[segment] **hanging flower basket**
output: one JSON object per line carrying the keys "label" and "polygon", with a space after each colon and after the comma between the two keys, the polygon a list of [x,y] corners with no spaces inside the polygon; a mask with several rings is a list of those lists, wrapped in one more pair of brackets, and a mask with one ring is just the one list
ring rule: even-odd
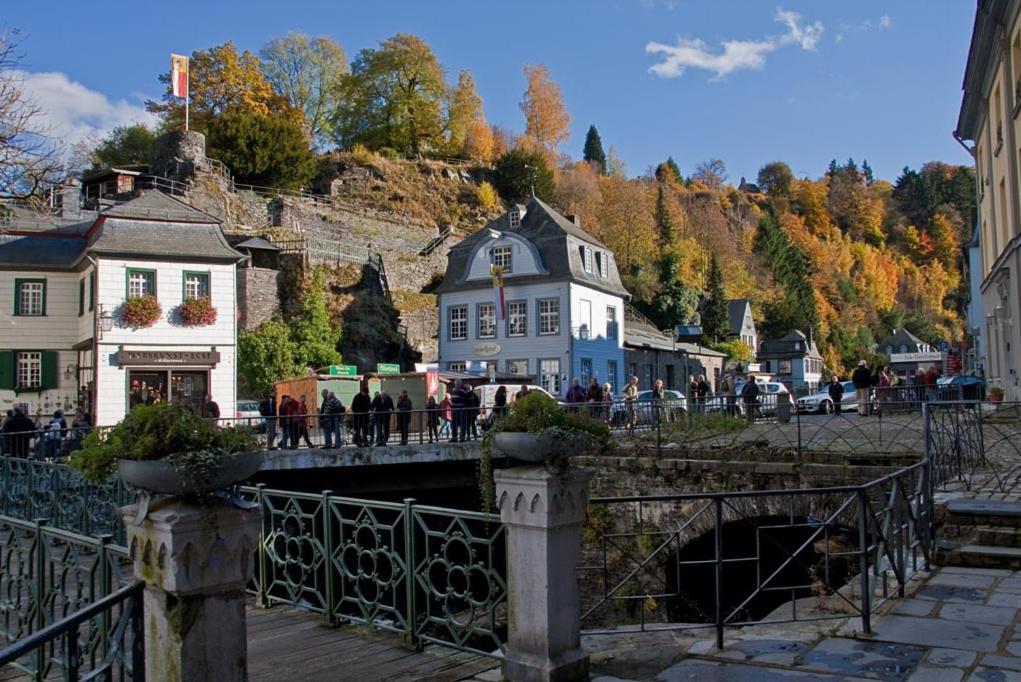
{"label": "hanging flower basket", "polygon": [[215,323],[217,318],[217,311],[208,298],[202,297],[188,299],[183,302],[179,308],[179,312],[182,323],[187,326],[200,326],[211,325]]}
{"label": "hanging flower basket", "polygon": [[122,306],[122,319],[124,325],[135,329],[149,327],[155,324],[162,314],[162,308],[155,296],[146,295],[138,297],[127,297]]}

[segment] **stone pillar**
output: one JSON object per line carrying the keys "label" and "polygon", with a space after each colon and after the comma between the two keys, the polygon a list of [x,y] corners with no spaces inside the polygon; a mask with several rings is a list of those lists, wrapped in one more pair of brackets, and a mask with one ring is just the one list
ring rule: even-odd
{"label": "stone pillar", "polygon": [[588,680],[588,658],[580,645],[580,605],[576,573],[581,539],[581,526],[585,519],[591,470],[571,469],[565,482],[543,466],[523,466],[493,472],[502,522],[507,526],[508,602],[509,634],[503,665],[503,676],[515,682]]}
{"label": "stone pillar", "polygon": [[254,554],[261,530],[261,509],[244,510],[223,503],[205,508],[174,499],[150,511],[141,525],[133,525],[138,505],[122,507],[135,578],[145,582],[144,602],[146,679],[164,682],[185,682],[193,680],[215,680],[219,682],[241,682],[247,680],[247,646],[244,590],[252,575]]}

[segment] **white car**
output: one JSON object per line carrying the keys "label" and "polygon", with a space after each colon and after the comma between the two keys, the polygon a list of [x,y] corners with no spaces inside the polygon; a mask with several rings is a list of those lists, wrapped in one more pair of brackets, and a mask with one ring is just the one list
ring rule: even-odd
{"label": "white car", "polygon": [[[507,390],[507,401],[508,407],[515,399],[517,394],[521,389],[522,384],[508,384],[488,383],[477,386],[473,389],[475,393],[479,398],[481,411],[479,417],[480,420],[485,417],[495,404],[495,397],[498,390],[501,385],[505,386]],[[526,385],[529,392],[537,391],[547,396],[556,401],[557,399],[542,387],[535,385]]]}
{"label": "white car", "polygon": [[238,400],[236,404],[235,420],[234,425],[239,426],[262,430],[264,427],[264,421],[261,413],[259,401],[254,400]]}
{"label": "white car", "polygon": [[[820,392],[799,398],[797,402],[798,413],[816,413],[829,414],[834,412],[834,405],[828,390],[828,384],[822,384]],[[857,395],[852,381],[841,382],[844,390],[840,403],[841,411],[853,411],[857,409]]]}
{"label": "white car", "polygon": [[[783,383],[776,381],[755,380],[759,391],[757,399],[759,412],[763,414],[770,414],[775,413],[779,401],[778,396],[790,393]],[[715,396],[707,400],[702,409],[707,412],[720,412],[729,409],[726,396]],[[735,384],[736,397],[734,401],[738,414],[745,414],[745,402],[742,392],[747,382],[742,380]]]}

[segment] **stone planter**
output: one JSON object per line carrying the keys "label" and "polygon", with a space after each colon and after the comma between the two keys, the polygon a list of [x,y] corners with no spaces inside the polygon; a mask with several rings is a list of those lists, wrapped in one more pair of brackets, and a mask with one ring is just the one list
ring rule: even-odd
{"label": "stone planter", "polygon": [[130,460],[122,459],[118,461],[118,472],[125,483],[129,486],[154,493],[183,496],[205,494],[221,489],[249,478],[258,471],[263,459],[263,453],[259,452],[230,454],[221,458],[219,467],[208,479],[196,480],[185,470],[176,468],[169,460]]}
{"label": "stone planter", "polygon": [[522,461],[537,463],[546,462],[552,450],[552,437],[548,434],[539,434],[527,432],[498,432],[495,437],[495,447],[498,452],[510,458]]}

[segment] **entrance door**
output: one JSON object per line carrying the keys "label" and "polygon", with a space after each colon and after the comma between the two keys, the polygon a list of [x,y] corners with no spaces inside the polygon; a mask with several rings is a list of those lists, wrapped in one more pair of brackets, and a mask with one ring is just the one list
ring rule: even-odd
{"label": "entrance door", "polygon": [[208,373],[204,371],[172,371],[172,399],[174,403],[182,405],[200,412],[205,404],[205,398],[208,393]]}
{"label": "entrance door", "polygon": [[540,386],[556,397],[560,396],[560,359],[539,359],[539,378]]}

